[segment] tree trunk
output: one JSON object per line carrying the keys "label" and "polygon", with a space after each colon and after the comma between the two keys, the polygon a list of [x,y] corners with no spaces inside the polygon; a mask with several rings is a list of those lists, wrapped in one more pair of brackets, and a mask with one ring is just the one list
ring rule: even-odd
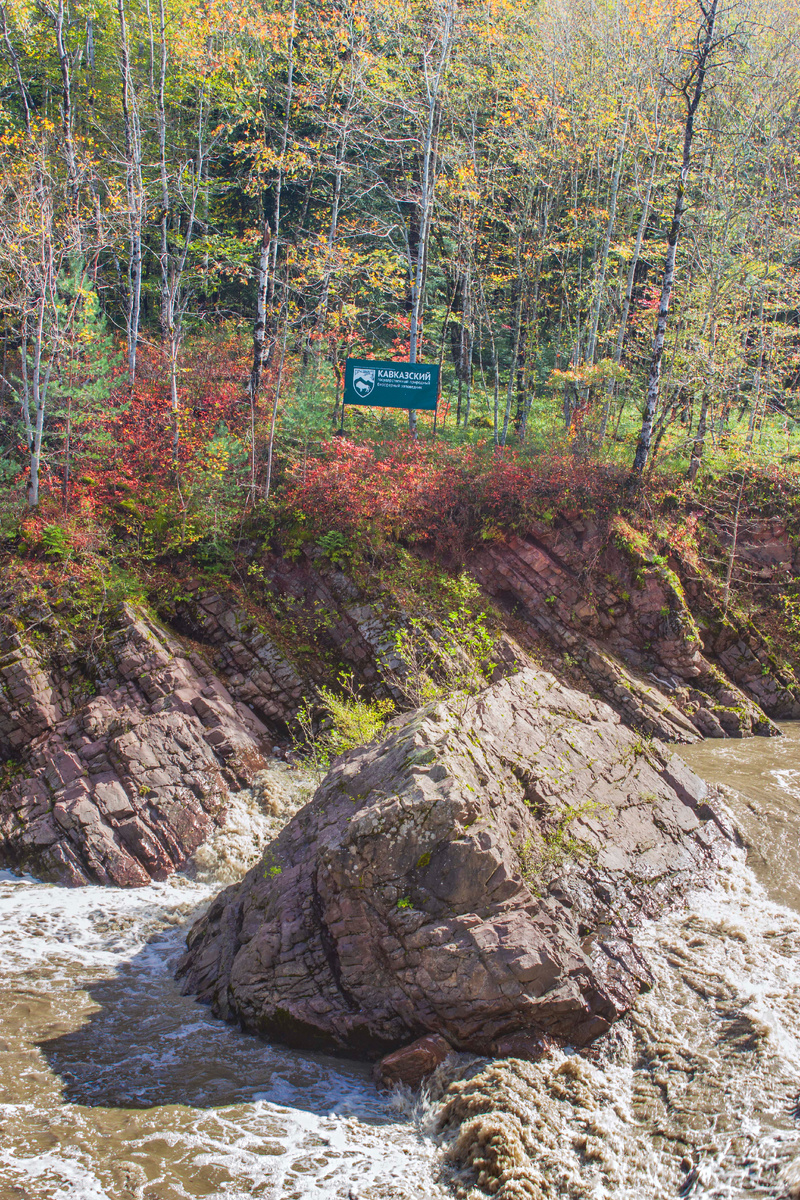
{"label": "tree trunk", "polygon": [[[456,426],[460,426],[462,411],[462,389],[466,383],[467,396],[469,396],[472,362],[471,307],[472,303],[471,286],[471,262],[468,260],[464,273],[462,284],[461,319],[459,327],[458,382],[458,400]],[[465,411],[468,417],[469,402],[467,398]]]}
{"label": "tree trunk", "polygon": [[57,8],[49,13],[54,29],[62,86],[62,130],[64,141],[64,151],[67,167],[70,223],[74,225],[77,234],[78,228],[79,180],[73,133],[72,98],[71,94],[72,66],[66,39],[66,16],[64,0],[58,0]]}
{"label": "tree trunk", "polygon": [[[426,61],[424,67],[427,102],[427,119],[423,143],[420,210],[419,222],[420,226],[415,258],[412,262],[410,335],[409,348],[409,363],[416,363],[422,322],[424,282],[427,253],[433,214],[436,176],[436,134],[440,111],[439,97],[443,77],[450,54],[454,17],[454,0],[450,1],[446,13],[441,38],[441,50],[435,74],[431,80]],[[417,410],[409,409],[409,430],[416,441],[417,435]]]}
{"label": "tree trunk", "polygon": [[268,290],[268,304],[273,305],[277,270],[278,256],[280,243],[282,190],[293,97],[294,75],[294,56],[296,13],[296,0],[292,0],[290,15],[291,23],[288,47],[286,102],[282,132],[281,151],[275,186],[275,198],[272,235],[272,267]]}
{"label": "tree trunk", "polygon": [[68,393],[65,435],[65,448],[62,481],[62,505],[64,513],[68,512],[69,491],[71,468],[71,435],[72,413],[72,395]]}
{"label": "tree trunk", "polygon": [[602,301],[609,253],[615,223],[618,194],[628,130],[630,111],[629,107],[626,111],[623,130],[609,196],[609,215],[603,247],[600,258],[599,270],[595,288],[595,295],[587,350],[586,361],[590,366],[594,362]]}
{"label": "tree trunk", "polygon": [[[635,241],[634,250],[628,272],[622,310],[614,355],[614,365],[620,367],[635,282],[635,276],[641,254],[643,241],[649,219],[652,192],[658,156],[661,132],[660,127],[651,165],[651,170]],[[610,410],[616,385],[612,378],[607,382],[605,390],[606,394],[598,437],[598,452],[605,439]]]}
{"label": "tree trunk", "polygon": [[271,226],[265,211],[262,227],[262,236],[257,269],[256,314],[253,330],[253,353],[249,385],[250,403],[255,404],[259,390],[264,361],[264,350],[266,335],[267,307],[267,293],[269,277],[269,261],[271,245]]}
{"label": "tree trunk", "polygon": [[45,289],[43,289],[37,305],[37,320],[33,343],[33,358],[31,378],[31,398],[33,402],[35,414],[30,445],[30,478],[28,490],[28,503],[30,508],[35,508],[39,501],[40,485],[41,451],[43,436],[46,398],[49,368],[42,379],[42,362],[44,346],[44,319],[46,300]]}
{"label": "tree trunk", "polygon": [[13,46],[8,29],[6,10],[4,5],[0,2],[0,20],[3,39],[13,69],[25,116],[25,125],[27,133],[31,134],[31,99],[26,85],[24,81],[19,59]]}
{"label": "tree trunk", "polygon": [[707,415],[710,402],[709,390],[705,390],[702,397],[701,408],[697,431],[693,445],[690,463],[687,475],[689,482],[694,482],[698,473],[702,458],[707,427]]}
{"label": "tree trunk", "polygon": [[343,129],[337,145],[330,218],[326,249],[323,289],[317,321],[318,334],[323,334],[327,318],[331,281],[333,273],[333,253],[337,238],[343,179],[344,161],[347,139],[347,131]]}
{"label": "tree trunk", "polygon": [[660,375],[670,302],[674,281],[676,253],[685,209],[685,195],[690,169],[695,116],[702,97],[709,60],[714,48],[714,28],[716,19],[718,0],[712,0],[709,8],[700,0],[700,6],[704,19],[702,38],[692,70],[684,83],[683,92],[687,105],[687,112],[684,133],[682,163],[671,225],[669,232],[659,308],[647,387],[647,394],[641,429],[632,468],[634,474],[641,475],[646,465],[651,443],[654,419],[658,403]]}
{"label": "tree trunk", "polygon": [[[157,104],[157,120],[159,147],[159,169],[162,201],[160,258],[161,276],[161,314],[162,336],[167,342],[169,362],[170,399],[172,422],[172,464],[177,477],[179,467],[180,407],[177,385],[178,357],[183,335],[183,320],[186,298],[182,294],[182,281],[194,235],[198,197],[202,189],[205,165],[205,122],[207,118],[204,84],[197,99],[197,152],[192,168],[190,201],[182,244],[178,245],[179,215],[171,206],[167,171],[165,90],[167,61],[165,0],[159,0],[159,22],[160,50]],[[169,221],[174,216],[174,241],[170,240]]]}
{"label": "tree trunk", "polygon": [[125,164],[129,230],[129,257],[126,326],[128,349],[128,365],[131,389],[135,381],[141,301],[143,198],[141,159],[141,141],[134,83],[131,70],[127,24],[124,0],[118,0],[122,69],[121,94],[125,140]]}
{"label": "tree trunk", "polygon": [[506,444],[513,393],[514,380],[516,376],[520,347],[522,324],[523,291],[524,287],[520,246],[520,239],[518,236],[515,250],[518,284],[515,309],[515,319],[511,361],[509,372],[501,444],[503,448]]}
{"label": "tree trunk", "polygon": [[764,290],[762,285],[759,308],[759,353],[755,381],[755,386],[745,446],[746,453],[749,455],[752,449],[753,439],[760,399],[765,345],[764,316]]}
{"label": "tree trunk", "polygon": [[267,473],[265,487],[265,500],[269,499],[271,487],[274,450],[274,440],[277,414],[279,402],[288,332],[288,314],[284,319],[284,325],[281,350],[276,379],[275,391],[273,399],[267,457]]}
{"label": "tree trunk", "polygon": [[169,236],[170,200],[167,169],[165,91],[167,61],[165,0],[159,0],[159,31],[160,41],[158,87],[156,99],[156,117],[159,152],[159,174],[161,197],[159,262],[161,278],[161,332],[164,339],[169,338],[171,325],[170,302],[170,259]]}

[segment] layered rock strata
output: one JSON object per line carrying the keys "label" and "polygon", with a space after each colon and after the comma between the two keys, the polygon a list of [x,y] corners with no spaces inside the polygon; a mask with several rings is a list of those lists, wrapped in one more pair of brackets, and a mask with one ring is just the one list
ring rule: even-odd
{"label": "layered rock strata", "polygon": [[0,782],[0,862],[51,880],[79,886],[91,882],[132,887],[168,877],[206,839],[223,816],[230,784],[244,783],[263,764],[271,747],[265,726],[245,706],[235,700],[199,657],[191,662],[182,646],[143,612],[124,604],[113,619],[93,681],[70,670],[69,642],[52,631],[59,620],[43,605],[36,628],[48,628],[58,646],[60,664],[45,660],[27,631],[9,633],[0,640],[0,756],[9,759]]}
{"label": "layered rock strata", "polygon": [[634,942],[637,921],[654,916],[725,857],[733,834],[706,787],[675,754],[626,728],[610,707],[564,687],[545,672],[526,668],[456,709],[436,705],[394,722],[384,740],[344,756],[242,882],[223,892],[193,929],[179,971],[185,991],[211,1004],[218,1015],[272,1039],[373,1057],[427,1034],[440,1034],[455,1048],[493,1054],[516,1038],[540,1039],[543,1033],[583,1045],[608,1029],[650,982],[648,964]]}
{"label": "layered rock strata", "polygon": [[281,629],[283,645],[233,596],[211,591],[201,585],[182,587],[180,599],[164,604],[164,615],[175,628],[201,644],[211,664],[232,695],[252,709],[277,737],[285,738],[303,699],[313,692],[315,682],[330,681],[331,660],[353,673],[368,690],[380,695],[388,694],[381,673],[401,666],[394,645],[396,629],[404,621],[384,596],[369,604],[350,578],[318,551],[305,553],[297,563],[271,557],[262,570],[268,595],[261,597],[273,606],[273,627]]}
{"label": "layered rock strata", "polygon": [[[631,725],[666,740],[691,741],[699,736],[720,738],[778,734],[772,720],[800,718],[800,691],[791,669],[778,661],[766,638],[753,627],[738,626],[732,615],[724,616],[678,556],[667,560],[650,549],[646,538],[618,518],[610,524],[576,516],[524,536],[516,536],[473,554],[469,566],[483,587],[502,606],[579,667],[584,677]],[[743,547],[742,552],[758,559],[758,546]]]}
{"label": "layered rock strata", "polygon": [[[548,656],[563,661],[565,673],[607,701],[629,725],[667,741],[690,742],[702,737],[735,737],[777,734],[773,720],[800,717],[800,689],[791,669],[754,625],[722,610],[688,563],[655,553],[644,536],[621,519],[601,520],[579,514],[560,514],[551,523],[482,547],[468,556],[466,566],[497,605],[510,633]],[[317,548],[309,547],[292,562],[267,553],[257,567],[274,613],[271,637],[235,596],[208,592],[200,585],[181,588],[181,599],[164,607],[163,615],[179,630],[202,642],[212,665],[232,695],[252,708],[276,737],[285,738],[303,695],[318,681],[329,678],[333,661],[352,672],[369,693],[387,694],[386,674],[403,670],[396,657],[395,632],[409,620],[389,593],[362,593],[351,578]],[[771,524],[750,530],[740,555],[758,562],[766,555],[777,561],[771,573],[794,571],[785,528],[781,542]],[[757,579],[747,586],[775,587]]]}

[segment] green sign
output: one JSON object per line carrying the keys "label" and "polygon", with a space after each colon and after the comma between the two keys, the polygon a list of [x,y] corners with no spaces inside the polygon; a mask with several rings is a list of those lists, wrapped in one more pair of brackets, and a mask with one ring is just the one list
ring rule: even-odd
{"label": "green sign", "polygon": [[347,359],[345,370],[344,403],[350,405],[400,408],[436,411],[439,386],[439,364]]}

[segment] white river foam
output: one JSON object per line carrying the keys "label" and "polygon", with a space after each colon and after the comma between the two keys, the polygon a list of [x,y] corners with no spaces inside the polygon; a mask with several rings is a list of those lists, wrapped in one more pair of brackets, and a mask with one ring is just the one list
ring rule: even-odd
{"label": "white river foam", "polygon": [[191,875],[131,891],[96,887],[68,890],[0,871],[0,1200],[243,1200],[248,1197],[301,1200],[427,1200],[446,1195],[434,1181],[438,1146],[415,1126],[402,1102],[376,1093],[367,1066],[267,1045],[213,1018],[208,1009],[180,995],[172,974],[191,920],[225,883],[241,875],[308,791],[292,777],[271,771],[256,797],[244,792],[233,802],[226,827],[191,863]]}
{"label": "white river foam", "polygon": [[[225,830],[195,858],[190,875],[135,891],[98,888],[66,890],[0,871],[0,1200],[430,1200],[494,1193],[498,1200],[661,1200],[678,1196],[723,1200],[800,1196],[800,1126],[792,1110],[800,1090],[800,914],[778,903],[783,879],[797,871],[787,856],[800,850],[782,837],[780,867],[766,891],[740,856],[711,889],[694,891],[684,908],[641,930],[657,981],[592,1061],[564,1050],[539,1063],[492,1063],[462,1057],[446,1065],[418,1102],[376,1093],[367,1066],[268,1045],[212,1018],[208,1009],[179,994],[172,975],[189,923],[224,883],[240,875],[304,796],[265,787],[265,795],[238,797]],[[798,788],[795,767],[784,749],[770,768],[775,809]]]}

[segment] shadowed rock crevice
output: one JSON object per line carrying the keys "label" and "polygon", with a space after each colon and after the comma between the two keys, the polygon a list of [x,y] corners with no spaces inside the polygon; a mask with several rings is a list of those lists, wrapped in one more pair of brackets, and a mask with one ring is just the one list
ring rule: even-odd
{"label": "shadowed rock crevice", "polygon": [[354,1013],[358,1012],[360,1006],[343,982],[342,970],[335,940],[327,926],[324,915],[324,905],[317,886],[317,879],[316,874],[312,878],[312,910],[318,931],[323,953],[335,985],[342,997],[349,1010]]}

